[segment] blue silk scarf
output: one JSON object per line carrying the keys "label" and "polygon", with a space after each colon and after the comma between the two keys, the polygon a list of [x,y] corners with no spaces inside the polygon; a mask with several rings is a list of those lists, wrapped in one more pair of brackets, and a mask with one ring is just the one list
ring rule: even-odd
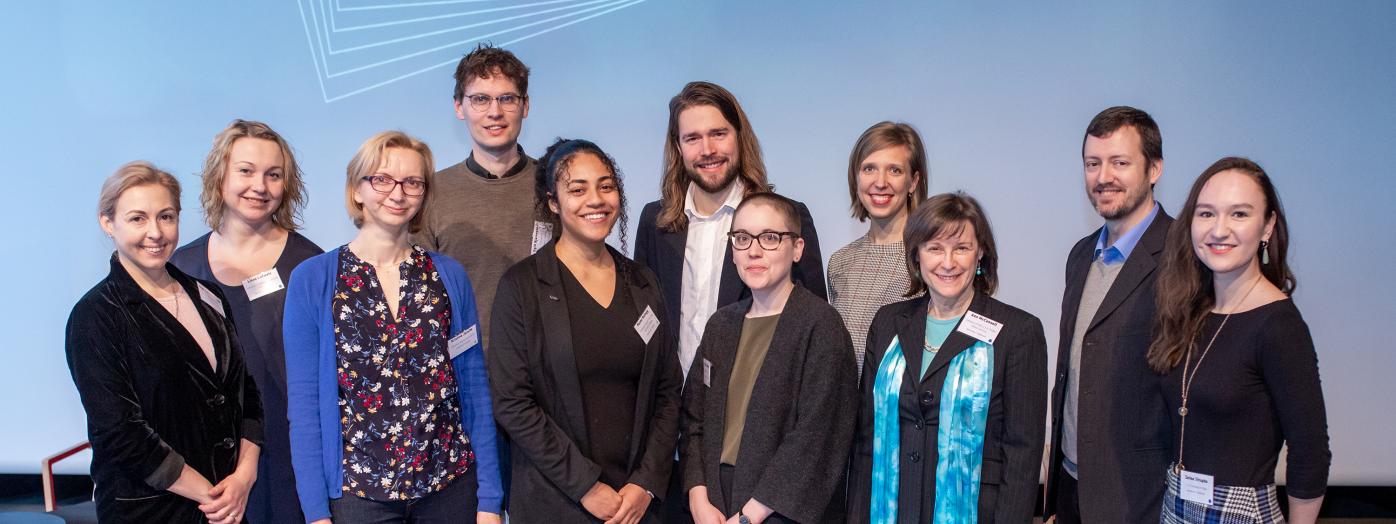
{"label": "blue silk scarf", "polygon": [[[974,345],[950,361],[941,394],[937,440],[936,495],[933,524],[967,524],[976,522],[983,445],[993,373],[993,346],[977,340]],[[899,400],[906,360],[898,339],[894,337],[878,369],[873,386],[873,453],[871,479],[870,516],[871,524],[891,524],[897,522],[900,451]]]}

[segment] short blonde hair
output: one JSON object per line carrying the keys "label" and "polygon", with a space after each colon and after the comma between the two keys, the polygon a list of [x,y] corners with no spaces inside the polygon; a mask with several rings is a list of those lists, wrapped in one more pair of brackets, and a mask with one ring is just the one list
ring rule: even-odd
{"label": "short blonde hair", "polygon": [[200,199],[208,226],[215,231],[221,228],[225,207],[221,192],[225,181],[230,152],[234,143],[240,138],[255,138],[271,141],[279,145],[283,158],[283,170],[284,190],[281,202],[270,218],[274,224],[288,231],[294,231],[299,228],[300,214],[307,202],[307,197],[298,164],[288,143],[266,124],[262,122],[236,119],[213,139],[213,146],[205,160],[202,175],[202,190]]}
{"label": "short blonde hair", "polygon": [[425,220],[429,199],[434,177],[434,169],[433,156],[428,146],[423,142],[400,131],[385,131],[372,136],[362,144],[347,166],[345,201],[348,213],[356,227],[362,227],[364,216],[362,205],[354,201],[354,195],[364,176],[372,176],[381,165],[387,148],[401,148],[417,152],[423,160],[423,178],[426,182],[426,191],[421,197],[421,205],[409,223],[409,232],[414,234],[420,231]]}
{"label": "short blonde hair", "polygon": [[106,217],[110,219],[114,218],[116,202],[124,192],[131,188],[151,184],[160,186],[168,190],[173,201],[177,214],[181,209],[180,199],[181,193],[180,185],[176,178],[146,161],[133,161],[122,166],[105,180],[101,188],[97,209],[100,216]]}

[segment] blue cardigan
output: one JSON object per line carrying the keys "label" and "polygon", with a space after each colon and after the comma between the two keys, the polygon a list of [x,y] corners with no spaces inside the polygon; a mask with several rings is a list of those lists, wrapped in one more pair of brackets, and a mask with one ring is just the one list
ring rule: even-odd
{"label": "blue cardigan", "polygon": [[[334,249],[303,262],[292,271],[286,295],[283,332],[288,388],[288,412],[292,461],[302,509],[307,522],[331,517],[328,501],[342,496],[343,476],[343,439],[340,416],[332,310],[332,301],[338,269],[339,249]],[[481,346],[477,338],[476,344],[451,359],[457,383],[463,429],[469,437],[476,460],[478,511],[500,514],[503,497],[490,392]],[[471,283],[463,267],[456,261],[440,253],[430,252],[430,256],[447,290],[452,308],[451,337],[467,329],[477,329],[478,319]]]}

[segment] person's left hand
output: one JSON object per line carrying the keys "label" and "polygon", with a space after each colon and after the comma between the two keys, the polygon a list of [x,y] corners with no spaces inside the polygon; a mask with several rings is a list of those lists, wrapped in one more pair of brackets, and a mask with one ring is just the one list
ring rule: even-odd
{"label": "person's left hand", "polygon": [[480,511],[482,512],[477,512],[476,524],[503,524],[503,517],[499,514]]}
{"label": "person's left hand", "polygon": [[620,507],[616,513],[606,524],[636,524],[645,514],[652,499],[645,489],[633,483],[629,483],[622,487],[618,493],[622,499]]}
{"label": "person's left hand", "polygon": [[250,489],[256,479],[240,472],[234,472],[216,485],[209,492],[209,496],[213,499],[209,503],[200,505],[199,509],[204,513],[211,524],[236,524],[242,521]]}

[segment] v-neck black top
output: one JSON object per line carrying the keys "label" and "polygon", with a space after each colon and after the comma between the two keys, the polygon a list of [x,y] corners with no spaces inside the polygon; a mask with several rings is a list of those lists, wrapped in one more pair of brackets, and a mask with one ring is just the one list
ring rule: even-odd
{"label": "v-neck black top", "polygon": [[564,264],[560,265],[572,336],[572,343],[582,395],[589,446],[588,457],[602,468],[600,481],[617,490],[627,484],[634,417],[645,346],[634,326],[639,317],[623,282],[617,274],[611,305],[603,309]]}
{"label": "v-neck black top", "polygon": [[[1187,470],[1214,476],[1217,485],[1257,487],[1274,483],[1278,456],[1283,444],[1289,443],[1286,475],[1288,495],[1306,500],[1325,494],[1331,458],[1324,403],[1315,348],[1306,324],[1292,300],[1282,300],[1234,314],[1221,326],[1223,314],[1208,314],[1190,360],[1189,371],[1198,366],[1198,358],[1215,333],[1216,339],[1194,375],[1189,395],[1183,462]],[[1179,442],[1182,366],[1178,365],[1161,381],[1173,424],[1173,446],[1169,460],[1177,461]]]}

